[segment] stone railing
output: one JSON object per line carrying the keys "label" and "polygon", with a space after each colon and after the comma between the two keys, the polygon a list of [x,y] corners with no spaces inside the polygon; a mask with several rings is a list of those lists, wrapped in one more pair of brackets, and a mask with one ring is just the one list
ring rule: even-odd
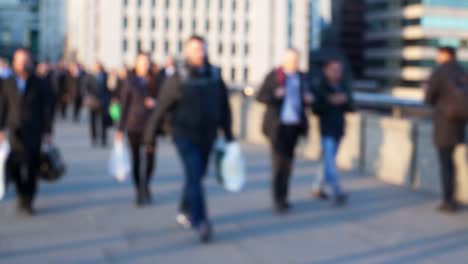
{"label": "stone railing", "polygon": [[[430,111],[421,101],[399,99],[385,95],[355,93],[356,104],[362,109],[373,107],[380,109],[393,110],[393,115],[385,114],[381,112],[361,110],[347,115],[346,134],[342,142],[338,156],[338,165],[341,170],[348,171],[359,171],[365,175],[375,177],[387,183],[402,186],[416,190],[439,194],[441,189],[439,177],[439,164],[436,151],[432,142],[432,122],[428,117],[408,118],[400,114],[405,110]],[[258,144],[266,144],[267,142],[261,131],[261,127],[264,111],[264,106],[258,103],[252,98],[239,93],[232,93],[231,98],[235,132],[244,140]],[[457,178],[458,186],[457,195],[460,201],[468,203],[468,153],[466,145],[462,145],[457,148],[455,156],[457,167]],[[300,150],[305,157],[318,162],[321,158],[319,123],[317,117],[311,114],[309,120],[311,129],[309,135]]]}

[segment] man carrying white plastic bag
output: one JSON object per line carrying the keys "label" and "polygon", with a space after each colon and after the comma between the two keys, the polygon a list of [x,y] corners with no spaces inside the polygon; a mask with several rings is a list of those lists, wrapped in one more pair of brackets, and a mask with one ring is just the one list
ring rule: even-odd
{"label": "man carrying white plastic bag", "polygon": [[6,192],[7,176],[6,168],[7,166],[7,161],[10,151],[10,147],[9,143],[5,140],[0,145],[0,199],[1,201],[4,197]]}
{"label": "man carrying white plastic bag", "polygon": [[115,177],[118,182],[124,182],[128,178],[131,168],[131,163],[127,146],[125,144],[124,140],[115,140],[113,148],[111,152],[109,167],[109,171],[112,176]]}

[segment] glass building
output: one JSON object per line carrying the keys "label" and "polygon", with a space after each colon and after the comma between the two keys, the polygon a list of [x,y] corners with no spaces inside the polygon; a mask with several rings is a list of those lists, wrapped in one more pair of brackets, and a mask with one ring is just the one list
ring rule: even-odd
{"label": "glass building", "polygon": [[367,78],[377,80],[382,88],[387,89],[397,88],[404,89],[421,88],[421,83],[427,79],[436,64],[435,60],[438,46],[451,46],[458,49],[458,59],[468,67],[468,1],[464,0],[367,0],[367,7],[366,60],[366,67],[365,74]]}

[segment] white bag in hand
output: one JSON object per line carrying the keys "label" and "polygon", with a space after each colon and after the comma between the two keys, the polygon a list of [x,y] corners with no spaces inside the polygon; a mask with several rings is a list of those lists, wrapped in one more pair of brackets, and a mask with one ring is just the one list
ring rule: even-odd
{"label": "white bag in hand", "polygon": [[125,144],[123,140],[115,140],[113,148],[111,154],[109,166],[109,171],[111,175],[117,179],[117,181],[122,182],[126,180],[130,173],[131,169],[131,163],[128,149]]}
{"label": "white bag in hand", "polygon": [[233,192],[237,192],[241,191],[246,181],[246,174],[245,161],[239,144],[235,142],[231,142],[226,145],[225,149],[225,153],[222,161],[221,166],[223,181],[224,186],[227,191]]}
{"label": "white bag in hand", "polygon": [[6,139],[0,145],[0,201],[4,198],[6,190],[6,174],[7,176],[6,169],[6,165],[8,157],[10,153],[10,146]]}

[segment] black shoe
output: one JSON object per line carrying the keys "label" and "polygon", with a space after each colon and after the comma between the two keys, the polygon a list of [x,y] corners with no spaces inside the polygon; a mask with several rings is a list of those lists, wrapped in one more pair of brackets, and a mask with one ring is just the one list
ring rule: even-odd
{"label": "black shoe", "polygon": [[199,238],[201,243],[206,244],[212,241],[213,231],[212,225],[208,222],[201,224],[199,228],[198,229]]}
{"label": "black shoe", "polygon": [[143,193],[146,204],[148,204],[148,205],[153,203],[153,199],[150,187],[148,186],[146,186],[143,190],[144,192]]}
{"label": "black shoe", "polygon": [[290,211],[292,207],[290,203],[286,202],[280,202],[275,205],[275,209],[276,213],[282,215],[286,214]]}
{"label": "black shoe", "polygon": [[28,217],[32,217],[36,214],[34,209],[33,208],[32,203],[32,199],[23,198],[19,198],[18,200],[17,209],[17,213],[19,216]]}
{"label": "black shoe", "polygon": [[459,207],[457,203],[455,202],[443,202],[438,208],[438,210],[444,213],[449,214],[454,214],[458,211]]}
{"label": "black shoe", "polygon": [[135,205],[138,207],[142,207],[146,204],[145,199],[143,192],[139,191],[137,191],[135,202]]}
{"label": "black shoe", "polygon": [[348,199],[348,195],[346,194],[341,194],[335,197],[335,205],[339,207],[345,206],[347,203]]}
{"label": "black shoe", "polygon": [[325,192],[323,190],[319,190],[317,191],[313,191],[312,194],[312,198],[320,200],[327,200],[329,199],[329,195]]}

